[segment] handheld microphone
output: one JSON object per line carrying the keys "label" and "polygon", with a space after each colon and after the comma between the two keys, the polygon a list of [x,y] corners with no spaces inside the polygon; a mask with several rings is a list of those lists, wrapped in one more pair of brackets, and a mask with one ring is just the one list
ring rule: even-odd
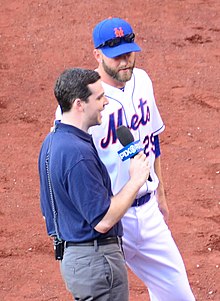
{"label": "handheld microphone", "polygon": [[126,126],[122,125],[117,128],[116,133],[117,137],[122,145],[124,146],[118,153],[122,161],[132,158],[139,153],[142,149],[140,145],[140,140],[136,141],[134,141],[134,138],[131,132]]}
{"label": "handheld microphone", "polygon": [[[134,141],[134,138],[130,130],[126,126],[122,125],[117,128],[116,133],[117,137],[122,145],[125,147],[119,151],[118,152],[119,155],[122,161],[124,161],[130,158],[134,158],[143,148],[140,145],[140,140]],[[152,179],[150,175],[149,176],[148,181],[152,181]]]}
{"label": "handheld microphone", "polygon": [[122,125],[117,128],[116,133],[117,137],[122,145],[125,146],[133,142],[134,140],[134,138],[130,130],[126,126]]}

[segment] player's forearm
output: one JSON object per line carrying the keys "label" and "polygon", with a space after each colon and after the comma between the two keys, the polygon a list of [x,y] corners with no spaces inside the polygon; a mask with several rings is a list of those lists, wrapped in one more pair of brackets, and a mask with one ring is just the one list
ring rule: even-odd
{"label": "player's forearm", "polygon": [[157,192],[157,197],[159,208],[164,217],[165,222],[168,223],[169,213],[169,211],[166,199],[165,191],[162,177],[161,166],[160,156],[156,158],[155,163],[155,171],[159,180],[158,188],[157,189],[156,194]]}
{"label": "player's forearm", "polygon": [[159,199],[164,198],[165,198],[165,190],[162,178],[160,180],[159,178],[159,183],[157,189],[157,194]]}
{"label": "player's forearm", "polygon": [[109,209],[106,214],[100,222],[96,225],[95,230],[101,233],[105,233],[108,231],[121,219],[128,209],[132,204],[135,198],[140,187],[135,184],[131,179],[123,188],[119,193],[111,198],[111,203]]}
{"label": "player's forearm", "polygon": [[159,182],[157,190],[157,194],[161,196],[165,196],[165,193],[163,181],[161,167],[161,160],[159,155],[155,160],[154,166],[155,172],[158,178]]}

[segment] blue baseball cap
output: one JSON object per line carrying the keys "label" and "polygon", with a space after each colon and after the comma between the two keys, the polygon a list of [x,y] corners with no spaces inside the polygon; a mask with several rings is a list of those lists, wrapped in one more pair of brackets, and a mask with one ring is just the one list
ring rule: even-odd
{"label": "blue baseball cap", "polygon": [[129,23],[122,19],[118,18],[109,18],[102,21],[96,25],[93,31],[93,39],[94,45],[96,49],[101,49],[104,55],[110,58],[113,58],[127,53],[134,52],[138,52],[142,50],[134,41],[135,35]]}

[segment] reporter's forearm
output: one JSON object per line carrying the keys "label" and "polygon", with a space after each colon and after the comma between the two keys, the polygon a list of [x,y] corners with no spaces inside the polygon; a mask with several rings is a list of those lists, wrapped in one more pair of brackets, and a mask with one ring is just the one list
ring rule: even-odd
{"label": "reporter's forearm", "polygon": [[138,191],[140,188],[133,180],[129,180],[128,182],[119,193],[111,198],[111,203],[109,209],[106,214],[100,222],[96,225],[95,230],[101,233],[105,233],[107,232],[121,219],[132,204],[136,196]]}
{"label": "reporter's forearm", "polygon": [[130,167],[129,171],[130,175],[130,179],[127,183],[121,190],[118,194],[111,198],[111,203],[109,209],[106,214],[101,221],[97,224],[95,228],[98,232],[105,233],[109,230],[121,219],[133,202],[136,197],[137,193],[142,186],[146,181],[148,179],[150,170],[149,163],[144,153],[141,152],[135,156],[130,162]]}

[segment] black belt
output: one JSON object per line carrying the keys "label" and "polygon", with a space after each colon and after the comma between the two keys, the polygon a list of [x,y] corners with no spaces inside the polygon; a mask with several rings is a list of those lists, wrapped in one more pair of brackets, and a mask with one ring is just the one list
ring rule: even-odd
{"label": "black belt", "polygon": [[146,203],[150,200],[151,196],[151,193],[147,193],[147,194],[137,199],[135,199],[135,200],[131,206],[132,207],[137,207],[142,205]]}
{"label": "black belt", "polygon": [[65,246],[66,248],[70,246],[93,246],[98,245],[96,246],[112,244],[116,243],[120,245],[121,245],[122,241],[121,237],[106,237],[108,238],[98,239],[94,240],[85,242],[69,242],[71,241],[65,242]]}

